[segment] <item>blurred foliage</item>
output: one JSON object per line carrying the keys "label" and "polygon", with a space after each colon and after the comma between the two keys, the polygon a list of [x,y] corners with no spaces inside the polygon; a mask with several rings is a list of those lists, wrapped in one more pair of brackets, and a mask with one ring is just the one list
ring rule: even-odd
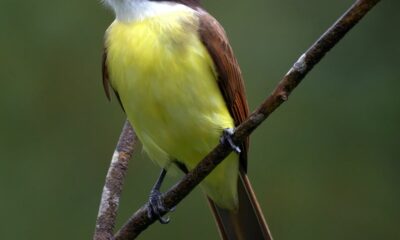
{"label": "blurred foliage", "polygon": [[[400,224],[400,158],[399,134],[400,130],[400,81],[398,57],[400,53],[399,2],[388,0],[381,3],[313,70],[285,104],[252,135],[249,172],[275,239],[400,239],[398,228]],[[110,105],[103,94],[100,70],[103,34],[114,16],[97,1],[50,1],[46,0],[22,2],[2,0],[0,4],[0,84],[2,91],[0,98],[1,119],[0,130],[0,186],[2,190],[0,201],[0,231],[2,239],[91,239],[105,174],[125,116],[114,99]],[[245,76],[249,101],[252,108],[256,107],[270,92],[300,54],[305,50],[352,4],[352,0],[322,1],[270,0],[224,1],[205,1],[206,8],[219,19],[228,33]],[[172,222],[168,226],[155,224],[142,235],[141,239],[216,239],[217,232],[202,193],[197,189],[172,214]],[[138,154],[132,161],[122,200],[119,218],[119,225],[145,201],[159,170],[144,154]],[[164,186],[172,185],[178,178],[172,176]]]}

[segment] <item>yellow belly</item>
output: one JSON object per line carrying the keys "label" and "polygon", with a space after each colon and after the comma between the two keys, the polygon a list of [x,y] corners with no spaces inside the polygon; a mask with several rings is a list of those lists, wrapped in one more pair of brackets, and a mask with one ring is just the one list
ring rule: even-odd
{"label": "yellow belly", "polygon": [[[209,151],[218,144],[223,129],[235,127],[217,84],[213,63],[207,51],[199,39],[197,32],[198,23],[196,17],[189,12],[178,12],[155,17],[127,24],[118,22],[114,22],[107,31],[106,38],[106,44],[108,55],[108,66],[112,85],[119,95],[129,120],[135,129],[146,153],[162,167],[167,168],[172,161],[179,161],[190,169],[194,168]],[[202,184],[204,190],[219,206],[231,209],[236,207],[237,203],[236,189],[238,170],[238,157],[232,153]]]}

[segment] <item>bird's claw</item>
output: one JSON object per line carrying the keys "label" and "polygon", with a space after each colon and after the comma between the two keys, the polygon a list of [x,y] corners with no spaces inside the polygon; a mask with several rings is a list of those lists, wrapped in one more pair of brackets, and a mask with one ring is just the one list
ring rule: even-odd
{"label": "bird's claw", "polygon": [[234,128],[227,128],[223,130],[223,133],[220,141],[223,143],[227,142],[233,150],[234,151],[239,154],[240,152],[241,154],[241,149],[233,142],[232,137],[235,131]]}
{"label": "bird's claw", "polygon": [[157,218],[161,224],[167,224],[171,221],[169,217],[163,217],[161,213],[173,211],[175,210],[175,208],[171,209],[166,208],[161,200],[161,195],[160,191],[156,190],[152,190],[149,197],[148,208],[148,212],[147,214],[150,219]]}

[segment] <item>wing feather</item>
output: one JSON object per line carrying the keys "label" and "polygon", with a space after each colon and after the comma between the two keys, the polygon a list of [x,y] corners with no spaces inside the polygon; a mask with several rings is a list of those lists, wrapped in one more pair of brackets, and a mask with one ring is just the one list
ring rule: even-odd
{"label": "wing feather", "polygon": [[103,51],[102,62],[102,73],[103,85],[106,96],[109,99],[107,100],[111,100],[110,91],[110,83],[108,70],[107,63],[107,51],[105,47]]}
{"label": "wing feather", "polygon": [[110,102],[111,98],[110,87],[112,88],[119,103],[122,109],[125,111],[122,103],[118,92],[113,88],[112,87],[110,83],[108,68],[107,61],[107,50],[105,47],[104,49],[102,61],[102,71],[103,85],[106,96]]}
{"label": "wing feather", "polygon": [[[235,57],[224,30],[215,18],[203,10],[198,10],[200,23],[199,30],[199,34],[203,42],[213,59],[218,77],[217,81],[229,111],[235,122],[236,127],[249,116],[249,110],[246,98],[244,83],[239,65]],[[247,167],[247,153],[249,146],[249,138],[247,138],[242,145],[242,153],[240,157],[242,165],[246,171]]]}

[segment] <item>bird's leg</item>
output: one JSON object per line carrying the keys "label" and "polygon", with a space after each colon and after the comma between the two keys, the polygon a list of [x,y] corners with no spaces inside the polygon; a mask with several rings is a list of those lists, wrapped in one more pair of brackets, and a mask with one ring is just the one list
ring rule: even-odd
{"label": "bird's leg", "polygon": [[169,223],[170,219],[168,217],[164,217],[159,213],[162,212],[168,212],[172,210],[167,208],[166,208],[161,200],[162,193],[161,195],[160,188],[162,183],[164,179],[166,174],[166,170],[162,169],[161,173],[150,193],[148,205],[148,217],[152,219],[153,218],[158,218],[159,222],[163,224],[165,224]]}
{"label": "bird's leg", "polygon": [[222,144],[227,142],[233,150],[234,151],[238,154],[241,153],[241,149],[233,142],[232,137],[235,131],[234,128],[227,128],[223,130],[223,133],[220,140]]}

